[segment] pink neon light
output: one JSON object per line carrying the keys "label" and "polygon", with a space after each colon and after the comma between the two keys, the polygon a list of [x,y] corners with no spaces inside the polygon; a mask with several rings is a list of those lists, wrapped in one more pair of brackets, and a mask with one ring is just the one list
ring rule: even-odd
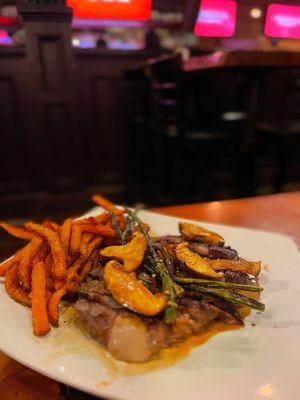
{"label": "pink neon light", "polygon": [[0,45],[9,45],[11,41],[11,39],[6,31],[2,30],[0,30]]}
{"label": "pink neon light", "polygon": [[268,6],[265,25],[265,29],[264,31],[266,36],[278,38],[283,38],[300,39],[300,6],[286,5],[276,4],[272,4]]}
{"label": "pink neon light", "polygon": [[230,37],[234,35],[236,25],[237,7],[237,3],[232,0],[203,0],[201,1],[197,20],[194,29],[194,34],[201,37]]}

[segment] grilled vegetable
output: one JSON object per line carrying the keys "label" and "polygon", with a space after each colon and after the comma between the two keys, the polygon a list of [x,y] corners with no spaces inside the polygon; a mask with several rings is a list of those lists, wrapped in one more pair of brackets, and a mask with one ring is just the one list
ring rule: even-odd
{"label": "grilled vegetable", "polygon": [[212,259],[223,259],[238,260],[238,254],[236,250],[229,248],[231,247],[212,246],[209,248],[209,252],[208,257]]}
{"label": "grilled vegetable", "polygon": [[123,261],[123,267],[124,271],[129,272],[135,271],[141,264],[144,258],[146,247],[147,245],[145,237],[140,233],[136,232],[134,238],[128,244],[119,246],[113,246],[107,247],[100,251],[100,254],[103,256]]}
{"label": "grilled vegetable", "polygon": [[210,266],[206,260],[205,260],[197,254],[192,252],[188,247],[188,243],[181,243],[176,248],[176,255],[179,261],[185,264],[188,269],[200,275],[216,279],[222,279],[224,274],[215,272]]}
{"label": "grilled vegetable", "polygon": [[224,282],[209,280],[191,278],[179,277],[174,277],[175,281],[181,284],[198,284],[205,287],[217,288],[226,289],[240,290],[252,292],[260,292],[264,289],[260,287],[255,285],[237,284],[237,283]]}
{"label": "grilled vegetable", "polygon": [[148,262],[148,266],[150,264],[152,269],[156,272],[159,277],[161,281],[163,290],[168,296],[168,305],[165,312],[165,322],[169,323],[173,323],[176,317],[176,309],[177,307],[176,298],[183,293],[183,289],[178,285],[174,282],[167,269],[167,268],[162,260],[158,255],[156,250],[155,250],[153,241],[150,236],[145,226],[141,220],[129,209],[125,208],[127,215],[131,218],[132,222],[138,225],[147,242],[147,250],[149,254],[147,258]]}
{"label": "grilled vegetable", "polygon": [[164,311],[167,305],[167,296],[161,293],[153,294],[137,279],[135,273],[128,274],[122,271],[122,267],[117,261],[111,261],[106,264],[104,272],[104,280],[108,289],[116,301],[123,306],[130,309],[135,312],[143,315],[150,316],[157,315]]}
{"label": "grilled vegetable", "polygon": [[211,294],[226,300],[230,302],[239,307],[246,307],[258,310],[259,311],[264,311],[265,305],[262,303],[239,293],[234,292],[231,290],[222,289],[218,288],[205,287],[200,285],[190,285],[189,288],[191,290],[199,291],[206,294]]}
{"label": "grilled vegetable", "polygon": [[193,242],[191,244],[190,242],[188,248],[193,252],[198,254],[201,256],[209,257],[210,250],[209,246],[206,245],[201,243]]}
{"label": "grilled vegetable", "polygon": [[125,241],[123,237],[123,234],[119,224],[118,218],[115,214],[114,212],[110,211],[109,210],[109,214],[111,219],[112,226],[114,230],[121,245],[122,245],[126,242]]}
{"label": "grilled vegetable", "polygon": [[209,263],[210,267],[215,270],[221,271],[222,270],[229,270],[245,272],[249,274],[254,276],[258,276],[260,272],[261,266],[261,262],[251,262],[244,260],[241,259],[238,261],[223,259],[218,259],[214,260],[210,260]]}
{"label": "grilled vegetable", "polygon": [[180,222],[179,224],[179,228],[180,232],[185,240],[190,241],[198,241],[206,243],[213,245],[217,245],[219,246],[224,244],[224,238],[218,234],[214,232],[209,231],[202,227],[198,225],[190,223],[184,222]]}

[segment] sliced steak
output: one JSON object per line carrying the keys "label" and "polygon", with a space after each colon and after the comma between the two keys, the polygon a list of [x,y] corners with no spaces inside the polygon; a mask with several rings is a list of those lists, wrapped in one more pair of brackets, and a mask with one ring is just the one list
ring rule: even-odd
{"label": "sliced steak", "polygon": [[[221,304],[222,300],[215,299],[211,296],[205,296],[196,300],[191,298],[182,298],[179,302],[176,319],[173,325],[168,325],[161,319],[157,317],[142,317],[118,305],[118,307],[113,307],[103,300],[107,295],[104,286],[89,283],[85,288],[85,293],[89,299],[81,299],[77,301],[75,305],[80,317],[91,336],[107,347],[110,352],[116,359],[133,363],[144,362],[150,359],[157,351],[166,347],[183,341],[189,337],[203,331],[206,326],[213,321],[219,320],[227,324],[232,324],[240,322],[239,315],[234,315],[233,311],[226,308],[228,304]],[[95,294],[98,288],[100,293]]]}
{"label": "sliced steak", "polygon": [[196,299],[199,304],[203,305],[208,305],[211,313],[215,310],[216,314],[214,319],[220,321],[227,325],[234,324],[243,324],[242,319],[236,307],[229,302],[216,296],[210,295],[205,295],[196,291],[186,291],[185,294],[188,297],[183,299],[185,301],[191,299]]}
{"label": "sliced steak", "polygon": [[80,319],[82,320],[91,336],[106,345],[108,341],[113,324],[117,316],[117,312],[110,308],[104,306],[98,303],[91,302],[84,299],[80,299],[75,303],[75,307],[79,314]]}
{"label": "sliced steak", "polygon": [[150,336],[147,327],[140,318],[132,314],[123,313],[119,313],[113,323],[107,343],[107,347],[110,352],[115,358],[126,362],[137,363],[144,362],[148,360],[158,348],[157,343],[150,340]]}
{"label": "sliced steak", "polygon": [[116,302],[112,297],[109,291],[107,290],[103,281],[93,280],[85,283],[80,286],[79,296],[88,299],[93,302],[97,302],[105,306],[109,307],[113,309],[123,309],[123,307]]}
{"label": "sliced steak", "polygon": [[88,301],[85,299],[81,299],[76,302],[75,306],[81,319],[90,335],[104,345],[105,345],[115,359],[133,363],[145,362],[160,348],[165,344],[158,340],[153,340],[153,331],[149,332],[145,323],[133,313],[122,310],[117,311],[98,303]]}

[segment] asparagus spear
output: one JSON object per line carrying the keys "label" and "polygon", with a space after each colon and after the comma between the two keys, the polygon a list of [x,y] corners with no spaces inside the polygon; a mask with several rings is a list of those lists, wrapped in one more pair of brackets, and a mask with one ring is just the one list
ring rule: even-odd
{"label": "asparagus spear", "polygon": [[127,214],[140,228],[142,233],[146,239],[149,254],[148,259],[150,262],[152,267],[160,277],[162,283],[163,291],[167,294],[169,298],[168,305],[166,310],[164,319],[166,323],[173,323],[175,319],[176,315],[176,306],[177,308],[176,297],[184,291],[180,286],[175,283],[169,274],[167,269],[164,263],[158,255],[155,249],[154,244],[149,234],[142,221],[129,209],[125,208]]}
{"label": "asparagus spear", "polygon": [[110,216],[111,218],[112,226],[114,230],[116,233],[118,239],[121,245],[125,244],[125,240],[124,240],[122,231],[121,231],[117,217],[112,211],[109,211]]}
{"label": "asparagus spear", "polygon": [[214,288],[227,289],[240,290],[252,292],[260,292],[264,289],[260,287],[252,285],[238,284],[234,283],[217,281],[201,279],[189,278],[185,278],[174,276],[173,278],[175,282],[181,283],[184,284],[198,284],[207,287]]}
{"label": "asparagus spear", "polygon": [[125,243],[128,236],[132,235],[133,231],[134,231],[133,222],[131,218],[127,216],[126,217],[126,227],[122,234],[122,239],[123,243]]}
{"label": "asparagus spear", "polygon": [[264,304],[253,299],[238,293],[225,289],[221,289],[199,286],[201,285],[192,285],[187,286],[191,290],[199,291],[206,294],[211,294],[231,302],[237,306],[242,307],[242,306],[255,309],[263,312],[265,308]]}

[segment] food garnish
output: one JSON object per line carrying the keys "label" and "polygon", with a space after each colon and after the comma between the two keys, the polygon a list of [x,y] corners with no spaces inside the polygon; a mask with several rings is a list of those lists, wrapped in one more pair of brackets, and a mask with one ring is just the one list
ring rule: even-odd
{"label": "food garnish", "polygon": [[184,238],[189,241],[197,241],[207,243],[213,245],[223,245],[224,243],[224,238],[218,234],[214,232],[209,231],[202,227],[198,225],[192,223],[184,222],[180,222],[179,225],[179,230],[183,237]]}
{"label": "food garnish", "polygon": [[223,279],[223,274],[215,271],[206,260],[197,254],[193,252],[188,248],[189,244],[187,242],[177,245],[176,249],[176,253],[177,259],[186,265],[188,269],[200,275],[201,275],[216,279]]}
{"label": "food garnish", "polygon": [[109,246],[100,251],[101,255],[109,258],[113,258],[122,261],[122,267],[127,273],[135,271],[139,267],[142,262],[144,258],[147,243],[145,237],[141,233],[137,232],[133,238],[129,243],[123,245],[117,246]]}
{"label": "food garnish", "polygon": [[0,275],[5,277],[4,284],[8,295],[18,303],[31,308],[34,334],[38,336],[46,335],[53,327],[59,327],[60,304],[72,304],[90,335],[104,345],[115,358],[128,362],[146,362],[160,350],[177,344],[201,332],[217,321],[227,324],[243,324],[243,308],[264,311],[264,305],[246,293],[254,294],[262,291],[257,279],[260,272],[261,263],[248,261],[241,258],[236,250],[226,246],[222,236],[190,222],[179,222],[179,235],[154,236],[150,227],[138,217],[138,211],[119,207],[100,195],[93,195],[94,202],[103,209],[97,216],[82,218],[68,218],[61,225],[48,220],[41,224],[29,222],[23,227],[15,227],[4,222],[0,225],[7,233],[29,242],[10,259],[0,265]]}
{"label": "food garnish", "polygon": [[104,272],[104,281],[106,284],[107,288],[117,302],[126,308],[128,308],[137,313],[142,315],[151,316],[159,314],[164,311],[167,305],[167,298],[165,294],[160,293],[152,294],[136,277],[135,272],[129,273],[123,272],[122,267],[117,261],[110,261],[105,265]]}

